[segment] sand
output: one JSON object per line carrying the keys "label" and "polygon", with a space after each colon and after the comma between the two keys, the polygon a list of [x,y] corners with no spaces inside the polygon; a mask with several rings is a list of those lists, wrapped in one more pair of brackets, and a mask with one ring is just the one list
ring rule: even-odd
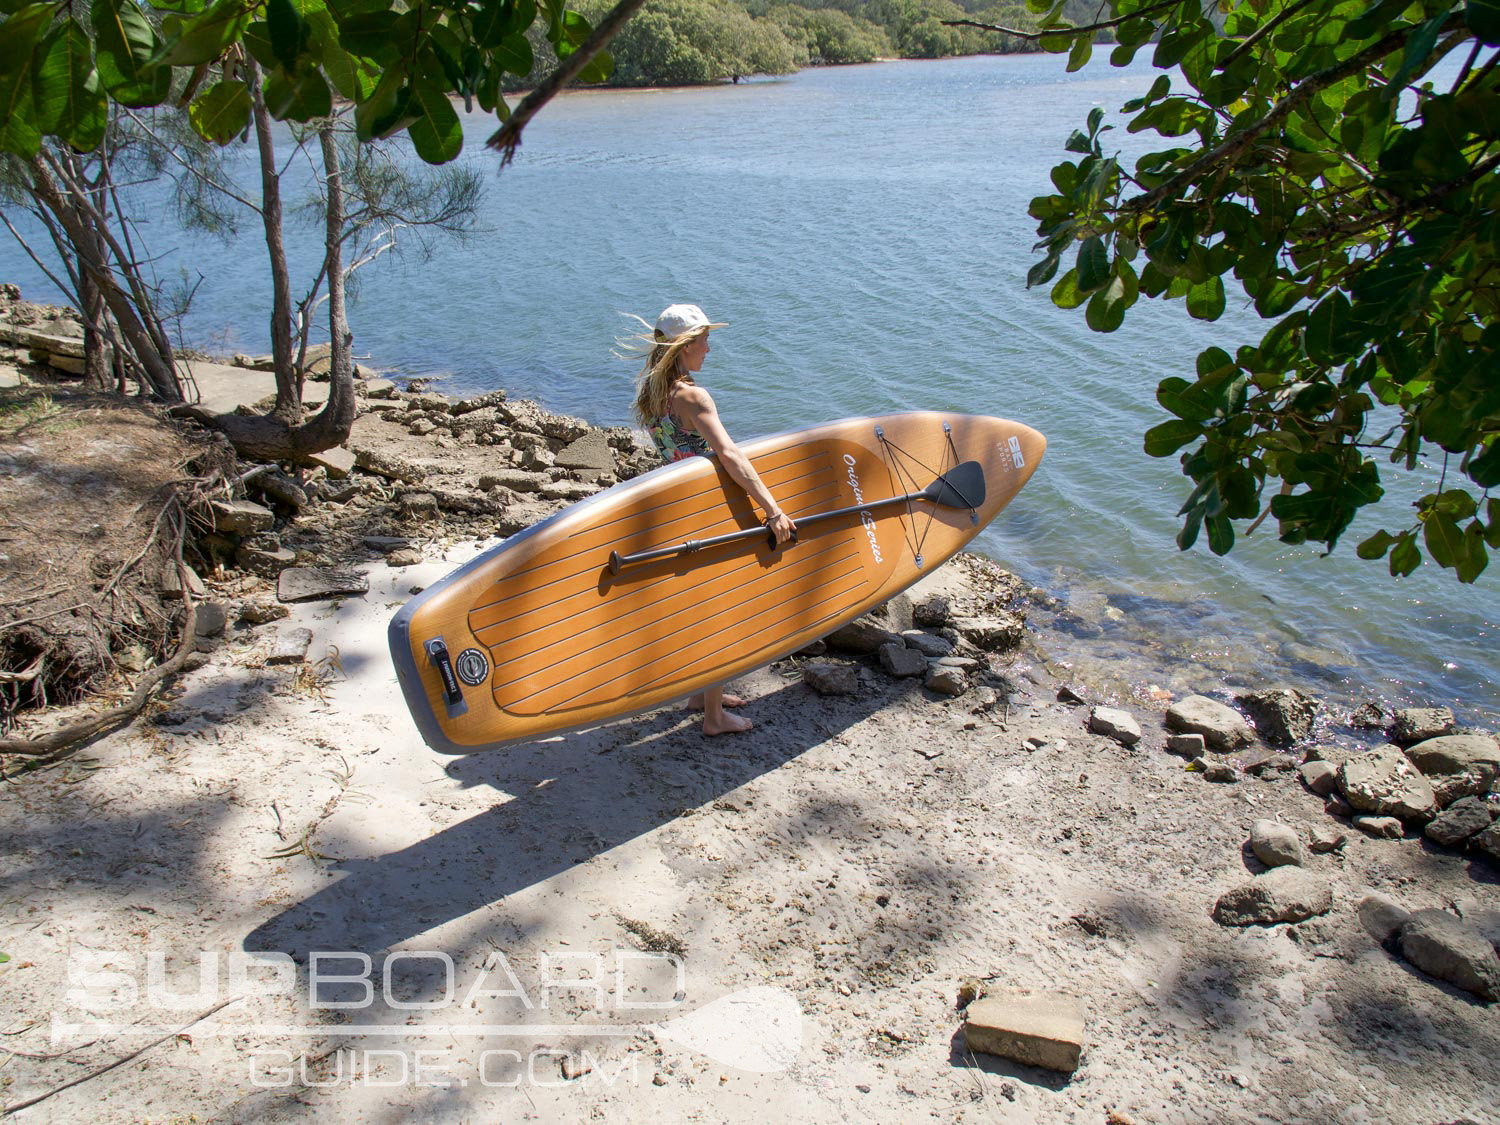
{"label": "sand", "polygon": [[[1147,737],[1131,749],[1085,730],[1088,705],[1065,702],[1032,648],[1006,658],[994,707],[974,692],[949,702],[869,668],[855,697],[821,697],[800,682],[795,659],[738,680],[755,732],[708,740],[691,712],[673,707],[546,742],[446,758],[423,746],[397,691],[383,632],[396,607],[488,543],[428,544],[417,567],[367,563],[368,596],[292,606],[291,618],[231,634],[150,720],[106,737],[58,765],[4,782],[5,900],[1,933],[6,1105],[47,1092],[165,1036],[134,1060],[19,1112],[18,1120],[523,1120],[1404,1121],[1495,1120],[1497,1025],[1488,1006],[1405,965],[1363,932],[1351,905],[1372,888],[1414,907],[1497,901],[1495,868],[1411,839],[1376,841],[1353,831],[1341,852],[1312,861],[1336,895],[1330,914],[1300,924],[1228,930],[1209,917],[1218,894],[1260,869],[1243,845],[1254,818],[1336,825],[1291,773],[1214,786],[1162,749],[1161,716],[1136,710]],[[1086,1016],[1082,1066],[1070,1076],[969,1052],[955,1000],[967,977],[989,990],[1055,991],[1079,998]],[[312,630],[311,664],[266,665],[275,637],[299,626]],[[963,569],[950,565],[937,576],[961,600]],[[287,951],[279,970],[246,952]]]}

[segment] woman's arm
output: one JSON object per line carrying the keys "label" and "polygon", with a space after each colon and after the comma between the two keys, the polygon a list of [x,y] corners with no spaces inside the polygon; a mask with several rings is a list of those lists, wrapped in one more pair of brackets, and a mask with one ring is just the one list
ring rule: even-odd
{"label": "woman's arm", "polygon": [[770,529],[776,536],[778,544],[785,543],[791,538],[795,525],[783,512],[759,477],[750,461],[728,434],[707,391],[695,384],[678,388],[673,400],[673,408],[686,426],[702,435],[716,454],[727,472],[766,513]]}

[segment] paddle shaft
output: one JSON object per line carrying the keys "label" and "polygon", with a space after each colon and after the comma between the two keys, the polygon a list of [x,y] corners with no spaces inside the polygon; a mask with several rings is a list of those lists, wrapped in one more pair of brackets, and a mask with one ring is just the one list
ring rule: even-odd
{"label": "paddle shaft", "polygon": [[[765,527],[743,529],[700,540],[689,540],[677,545],[621,556],[616,552],[611,552],[609,566],[611,573],[618,574],[623,567],[677,555],[690,554],[706,548],[768,536],[773,551],[776,547],[775,534]],[[934,499],[923,490],[797,518],[791,543],[795,544],[798,530],[838,518],[914,501]]]}

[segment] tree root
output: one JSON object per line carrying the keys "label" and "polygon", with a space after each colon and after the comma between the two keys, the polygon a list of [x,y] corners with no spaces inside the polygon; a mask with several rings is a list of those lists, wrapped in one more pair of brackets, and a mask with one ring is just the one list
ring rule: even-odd
{"label": "tree root", "polygon": [[[144,708],[156,686],[169,677],[193,665],[193,658],[206,659],[196,652],[197,608],[190,595],[183,549],[187,520],[174,496],[158,517],[152,531],[154,537],[162,519],[173,507],[177,506],[175,557],[186,611],[179,648],[171,658],[147,672],[137,684],[129,699],[117,707],[33,739],[0,739],[0,753],[33,758],[57,756],[87,739],[128,722]],[[124,569],[144,556],[144,551]]]}

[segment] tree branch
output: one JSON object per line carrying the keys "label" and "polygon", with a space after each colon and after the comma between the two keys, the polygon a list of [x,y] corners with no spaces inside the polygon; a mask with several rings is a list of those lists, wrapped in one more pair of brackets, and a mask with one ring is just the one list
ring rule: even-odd
{"label": "tree branch", "polygon": [[[1158,12],[1178,7],[1178,0],[1166,0],[1161,3],[1112,19],[1083,25],[1048,29],[1032,32],[969,20],[945,20],[939,21],[943,26],[968,27],[1001,33],[1028,40],[1038,40],[1049,35],[1090,33],[1113,28],[1133,19],[1148,17]],[[1312,0],[1301,0],[1306,3]]]}
{"label": "tree branch", "polygon": [[[1125,202],[1121,209],[1128,212],[1146,211],[1200,180],[1215,167],[1236,161],[1259,137],[1283,121],[1320,91],[1362,70],[1403,46],[1411,29],[1400,28],[1390,32],[1362,52],[1342,62],[1310,76],[1286,95],[1261,118],[1226,139],[1148,193]],[[1452,21],[1462,21],[1462,15],[1454,15]]]}
{"label": "tree branch", "polygon": [[518,103],[503,127],[488,139],[485,146],[501,151],[501,168],[510,162],[520,144],[522,130],[542,107],[573,80],[607,44],[629,18],[644,4],[646,0],[621,0],[600,20],[583,44],[578,47],[535,89]]}

